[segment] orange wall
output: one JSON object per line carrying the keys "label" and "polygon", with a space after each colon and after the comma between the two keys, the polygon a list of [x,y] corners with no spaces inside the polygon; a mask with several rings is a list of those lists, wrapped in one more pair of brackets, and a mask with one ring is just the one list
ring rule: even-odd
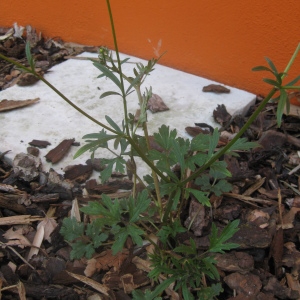
{"label": "orange wall", "polygon": [[[165,65],[208,78],[255,93],[266,93],[270,90],[261,80],[263,73],[251,72],[252,67],[265,63],[264,57],[268,55],[282,71],[300,41],[300,0],[255,0],[249,1],[227,0],[172,0],[111,0],[120,51],[132,55],[148,59],[152,58],[159,41],[163,41],[159,53],[168,51],[160,63]],[[29,24],[42,31],[45,36],[51,37],[60,36],[63,40],[92,45],[105,45],[109,47],[113,45],[105,0],[88,0],[84,1],[74,0],[2,0],[0,26],[11,26],[15,21],[20,25]],[[298,57],[287,79],[300,74],[300,57]]]}

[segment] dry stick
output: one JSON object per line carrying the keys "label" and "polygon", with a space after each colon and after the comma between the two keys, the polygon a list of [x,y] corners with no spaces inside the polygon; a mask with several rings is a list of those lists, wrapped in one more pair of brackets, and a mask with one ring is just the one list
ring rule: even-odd
{"label": "dry stick", "polygon": [[299,165],[292,169],[288,174],[289,175],[291,175],[298,171],[300,168],[300,163]]}
{"label": "dry stick", "polygon": [[279,187],[278,190],[278,202],[279,218],[281,226],[282,227],[283,227],[283,223],[282,212],[282,200],[281,191]]}
{"label": "dry stick", "polygon": [[257,198],[250,197],[248,196],[244,196],[239,194],[231,193],[223,193],[223,195],[237,199],[241,201],[243,201],[249,204],[254,205],[256,205],[251,202],[256,202],[260,204],[271,205],[277,204],[277,202],[272,200],[268,200]]}
{"label": "dry stick", "polygon": [[18,253],[15,249],[10,246],[9,246],[2,242],[0,242],[0,243],[4,248],[6,247],[13,251],[22,261],[30,267],[30,268],[35,269],[29,262]]}

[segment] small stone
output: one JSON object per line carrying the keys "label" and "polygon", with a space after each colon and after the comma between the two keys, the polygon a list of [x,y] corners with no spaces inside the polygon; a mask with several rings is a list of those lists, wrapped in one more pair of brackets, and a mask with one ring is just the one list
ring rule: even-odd
{"label": "small stone", "polygon": [[13,163],[14,172],[22,179],[29,182],[35,179],[39,176],[40,169],[42,164],[40,159],[30,154],[20,153],[15,156]]}

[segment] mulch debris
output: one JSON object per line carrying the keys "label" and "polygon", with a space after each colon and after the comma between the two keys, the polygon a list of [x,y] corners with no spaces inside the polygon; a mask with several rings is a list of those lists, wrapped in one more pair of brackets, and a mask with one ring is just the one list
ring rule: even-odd
{"label": "mulch debris", "polygon": [[[123,252],[113,257],[110,249],[103,247],[90,259],[70,260],[70,247],[59,233],[62,221],[71,211],[80,220],[83,216],[79,209],[89,201],[99,201],[104,193],[117,200],[130,195],[133,184],[129,178],[117,174],[104,184],[90,178],[92,171],[100,171],[106,167],[99,158],[87,161],[85,165],[68,166],[62,176],[53,169],[42,171],[42,163],[38,152],[31,148],[50,146],[47,141],[32,140],[28,152],[18,154],[11,165],[5,158],[6,152],[0,154],[0,286],[3,299],[131,299],[131,292],[135,289],[151,288],[153,284],[147,276],[152,267],[146,257],[149,250],[146,246],[136,251],[131,241],[127,241]],[[300,299],[300,273],[300,181],[299,177],[300,153],[300,119],[298,114],[284,115],[281,129],[276,128],[276,104],[270,102],[243,136],[252,141],[258,141],[262,146],[250,151],[239,152],[239,157],[224,157],[232,176],[229,180],[233,186],[232,192],[219,195],[211,195],[212,210],[191,199],[182,215],[182,223],[187,227],[194,220],[190,233],[178,235],[178,239],[187,244],[190,237],[194,238],[200,254],[208,248],[212,221],[222,230],[230,220],[240,219],[240,229],[229,241],[240,244],[239,248],[223,254],[216,254],[215,258],[224,291],[218,299]],[[46,40],[31,27],[27,27],[27,38],[31,40],[35,58],[45,70],[62,60],[65,55],[79,54],[77,50],[56,39]],[[263,98],[258,95],[256,103],[245,116],[229,116],[225,106],[218,106],[214,112],[214,118],[221,126],[220,146],[225,145],[237,133]],[[24,56],[24,40],[3,29],[2,33],[9,35],[8,39],[0,39],[0,52],[26,64]],[[0,89],[7,88],[16,82],[12,75],[16,68],[0,60]],[[75,140],[70,137],[48,153],[47,157],[53,164],[62,159]],[[211,134],[210,125],[197,123],[185,129],[192,137],[200,133]],[[180,295],[170,287],[163,292],[163,299],[182,299]]]}
{"label": "mulch debris", "polygon": [[[0,53],[17,62],[29,67],[26,57],[25,50],[26,41],[30,41],[30,46],[36,68],[36,72],[43,76],[53,66],[64,61],[68,57],[72,57],[85,52],[90,52],[97,53],[99,48],[100,47],[93,47],[72,43],[65,43],[59,38],[51,38],[47,39],[40,33],[39,33],[28,24],[25,28],[14,23],[14,28],[0,28]],[[16,84],[20,86],[28,86],[32,85],[38,81],[36,77],[29,73],[24,73],[12,64],[0,59],[0,91],[10,87]]]}

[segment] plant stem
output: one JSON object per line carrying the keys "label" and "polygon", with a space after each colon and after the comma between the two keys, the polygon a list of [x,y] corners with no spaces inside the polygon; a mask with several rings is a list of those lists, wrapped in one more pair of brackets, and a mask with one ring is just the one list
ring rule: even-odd
{"label": "plant stem", "polygon": [[173,198],[175,197],[175,192],[173,192],[167,197],[169,197],[168,200],[164,213],[163,218],[163,223],[167,223],[168,219],[169,221],[170,224],[172,219],[170,213],[171,215],[171,210],[174,202]]}
{"label": "plant stem", "polygon": [[131,137],[130,135],[121,134],[121,133],[116,131],[110,127],[99,121],[94,118],[75,104],[49,82],[43,77],[35,72],[35,71],[28,68],[17,62],[6,57],[0,53],[0,57],[8,62],[13,64],[17,66],[19,68],[27,72],[32,74],[42,81],[57,94],[71,106],[74,108],[80,113],[96,124],[113,133],[128,140],[130,144],[135,150],[146,164],[157,174],[167,182],[171,181],[161,172],[155,166],[152,161],[148,159],[146,155],[143,153],[139,147]]}
{"label": "plant stem", "polygon": [[[258,107],[234,138],[220,151],[215,154],[210,160],[201,167],[193,174],[180,183],[181,186],[183,186],[188,182],[194,179],[199,176],[202,172],[208,168],[218,159],[228,151],[234,144],[243,134],[254,121],[265,106],[268,102],[278,90],[278,88],[274,87],[265,98]],[[299,43],[294,53],[286,67],[281,77],[283,79],[287,74],[294,61],[300,50],[300,43]]]}
{"label": "plant stem", "polygon": [[283,86],[280,88],[288,90],[289,89],[297,89],[298,90],[299,89],[300,91],[300,86]]}
{"label": "plant stem", "polygon": [[[160,192],[159,183],[157,175],[157,174],[152,167],[151,169],[152,175],[154,181],[154,185],[156,194],[156,199],[157,199],[156,203],[159,209],[159,214],[161,219],[162,215],[162,202]],[[148,151],[150,151],[150,146],[148,130],[146,122],[143,122],[142,125]],[[135,87],[136,92],[138,96],[140,106],[142,109],[143,100],[142,93],[141,95],[140,85],[139,85]]]}
{"label": "plant stem", "polygon": [[125,120],[125,124],[126,132],[129,137],[130,134],[129,127],[127,104],[126,95],[125,91],[123,78],[122,73],[122,69],[118,46],[116,34],[113,17],[111,8],[110,4],[110,0],[106,0],[108,10],[111,26],[114,43],[117,60],[119,72],[121,87],[122,96],[123,102],[124,116]]}
{"label": "plant stem", "polygon": [[183,186],[190,181],[198,177],[202,172],[208,168],[217,160],[227,152],[236,142],[243,134],[254,121],[265,106],[275,93],[276,93],[277,89],[273,88],[267,96],[261,103],[259,106],[244,125],[241,129],[231,141],[223,148],[218,152],[206,163],[190,176],[181,182],[180,185]]}
{"label": "plant stem", "polygon": [[283,78],[287,75],[287,74],[294,61],[298,54],[300,50],[300,43],[299,43],[294,53],[286,67],[284,71],[284,74],[280,77]]}

